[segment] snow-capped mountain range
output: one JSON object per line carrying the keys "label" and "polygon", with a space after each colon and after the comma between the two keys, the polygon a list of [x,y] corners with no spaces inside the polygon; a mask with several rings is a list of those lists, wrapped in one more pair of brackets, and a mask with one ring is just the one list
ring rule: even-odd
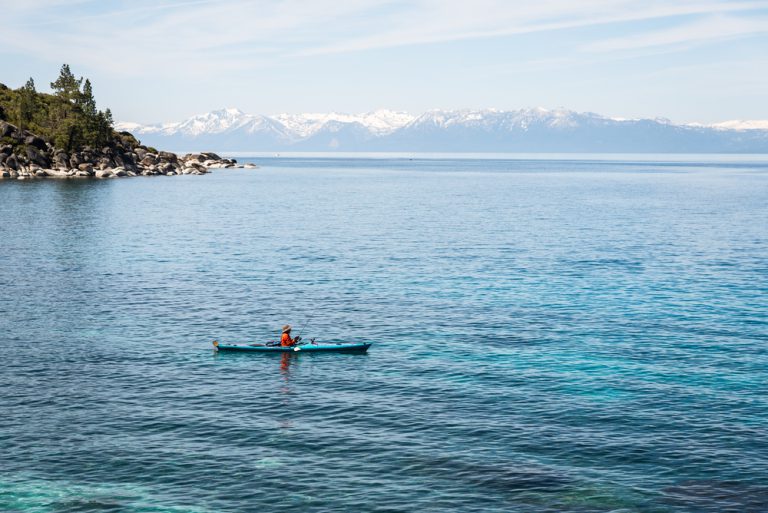
{"label": "snow-capped mountain range", "polygon": [[145,144],[176,151],[211,150],[228,152],[267,151],[371,151],[486,152],[601,152],[768,153],[768,121],[729,121],[710,125],[692,124],[679,125],[664,119],[620,119],[562,109],[550,110],[541,108],[506,111],[492,109],[474,110],[430,111],[417,116],[402,112],[383,110],[360,114],[282,114],[266,116],[246,113],[238,109],[227,108],[195,116],[181,122],[146,125],[126,122],[116,123],[116,129],[131,132]]}

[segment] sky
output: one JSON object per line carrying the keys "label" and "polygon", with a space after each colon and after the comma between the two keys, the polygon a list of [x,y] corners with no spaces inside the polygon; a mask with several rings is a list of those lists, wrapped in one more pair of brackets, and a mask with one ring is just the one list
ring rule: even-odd
{"label": "sky", "polygon": [[111,107],[116,120],[147,123],[174,121],[224,107],[236,107],[250,113],[365,112],[382,108],[419,113],[434,109],[476,109],[563,108],[629,118],[666,118],[679,123],[768,119],[768,1],[721,0],[237,0],[0,0],[3,19],[0,34],[0,82],[16,88],[33,76],[39,91],[47,91],[63,63],[68,63],[76,75],[91,78],[100,108]]}

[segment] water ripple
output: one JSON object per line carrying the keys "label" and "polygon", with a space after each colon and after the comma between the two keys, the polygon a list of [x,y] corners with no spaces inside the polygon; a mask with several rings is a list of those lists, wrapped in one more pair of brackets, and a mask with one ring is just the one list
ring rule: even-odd
{"label": "water ripple", "polygon": [[[274,511],[762,512],[768,509],[768,316],[768,225],[754,220],[768,218],[768,174],[751,163],[665,163],[534,161],[265,159],[258,171],[230,171],[187,179],[68,183],[0,183],[0,218],[17,219],[20,212],[46,213],[0,225],[0,347],[4,364],[0,371],[0,510],[15,512],[183,512]],[[374,341],[368,355],[283,355],[213,354],[211,339],[245,342],[275,338],[284,321],[307,326],[305,335],[332,341]],[[280,207],[287,196],[297,208]]]}

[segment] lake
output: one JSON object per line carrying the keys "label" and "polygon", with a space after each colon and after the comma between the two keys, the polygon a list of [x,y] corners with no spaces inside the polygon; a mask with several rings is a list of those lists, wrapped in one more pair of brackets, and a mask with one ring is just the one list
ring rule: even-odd
{"label": "lake", "polygon": [[[763,157],[448,158],[293,156],[240,158],[260,165],[258,170],[215,170],[211,175],[78,181],[0,182],[0,510],[14,512],[467,511],[564,512],[764,512],[768,507],[768,161]],[[368,354],[291,355],[213,354],[211,340],[244,344],[276,339],[286,322],[319,341],[374,342]]]}

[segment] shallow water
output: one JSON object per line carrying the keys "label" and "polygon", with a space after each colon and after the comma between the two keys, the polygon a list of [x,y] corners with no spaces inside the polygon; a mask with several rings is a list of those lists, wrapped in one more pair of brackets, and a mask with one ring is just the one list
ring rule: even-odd
{"label": "shallow water", "polygon": [[[123,512],[349,511],[763,512],[768,504],[768,163],[741,160],[709,162],[695,161],[258,158],[258,170],[219,170],[210,175],[74,182],[0,182],[0,449],[0,510],[16,512],[118,511]],[[368,355],[295,355],[212,354],[210,341],[247,342],[275,338],[285,322],[305,327],[303,335],[329,341],[374,341]]]}

